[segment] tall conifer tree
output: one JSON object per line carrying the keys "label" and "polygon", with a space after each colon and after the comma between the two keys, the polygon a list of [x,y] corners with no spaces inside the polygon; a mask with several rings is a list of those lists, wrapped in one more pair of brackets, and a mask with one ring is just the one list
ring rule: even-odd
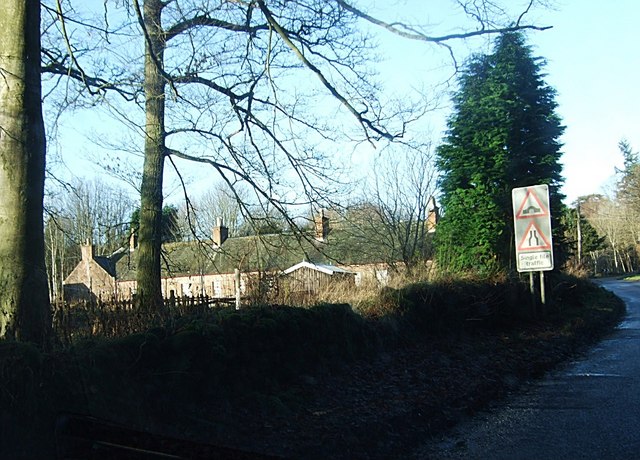
{"label": "tall conifer tree", "polygon": [[442,267],[454,270],[500,270],[514,266],[514,251],[511,194],[512,188],[538,184],[549,184],[554,233],[559,243],[561,232],[559,224],[562,196],[559,189],[563,181],[560,160],[561,155],[559,139],[564,129],[556,112],[555,91],[544,82],[542,71],[544,60],[534,57],[522,33],[513,32],[502,35],[496,40],[493,54],[472,57],[459,80],[459,90],[454,96],[454,112],[448,122],[448,131],[443,143],[437,150],[437,164],[441,171],[440,183],[444,215],[438,228],[438,260]]}

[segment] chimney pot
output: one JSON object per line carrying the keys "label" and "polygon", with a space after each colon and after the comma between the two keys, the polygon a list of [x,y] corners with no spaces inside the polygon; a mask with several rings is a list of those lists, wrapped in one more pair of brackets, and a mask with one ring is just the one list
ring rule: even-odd
{"label": "chimney pot", "polygon": [[138,237],[136,233],[135,232],[131,232],[129,240],[129,248],[130,252],[134,252],[138,244]]}
{"label": "chimney pot", "polygon": [[220,216],[216,220],[216,225],[213,229],[212,236],[212,241],[214,245],[219,247],[225,242],[228,237],[228,228],[223,225],[223,220]]}
{"label": "chimney pot", "polygon": [[430,197],[427,207],[428,211],[426,225],[428,233],[434,233],[439,220],[439,209],[436,204],[434,197]]}
{"label": "chimney pot", "polygon": [[320,211],[315,218],[315,237],[317,241],[326,242],[329,232],[330,232],[329,219],[325,214],[324,209],[320,209]]}
{"label": "chimney pot", "polygon": [[88,241],[87,240],[85,244],[81,246],[81,254],[82,260],[92,260],[94,257],[94,247],[92,243]]}

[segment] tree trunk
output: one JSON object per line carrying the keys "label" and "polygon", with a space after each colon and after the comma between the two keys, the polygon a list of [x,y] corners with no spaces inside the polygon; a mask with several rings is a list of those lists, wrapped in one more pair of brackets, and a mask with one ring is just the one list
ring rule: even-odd
{"label": "tree trunk", "polygon": [[633,273],[634,271],[632,255],[630,251],[626,251],[625,256],[626,254],[627,264],[627,268],[629,273]]}
{"label": "tree trunk", "polygon": [[165,109],[165,87],[166,83],[161,71],[165,45],[161,23],[161,17],[163,2],[159,0],[145,0],[144,5],[144,22],[148,38],[145,49],[145,81],[144,86],[146,102],[145,107],[146,115],[143,176],[142,175],[137,280],[138,306],[151,311],[161,308],[162,304],[160,259],[161,245],[163,190],[162,191],[165,145],[164,113]]}
{"label": "tree trunk", "polygon": [[52,228],[54,224],[50,223],[45,230],[48,241],[50,260],[49,259],[48,284],[52,300],[57,301],[59,299],[57,286],[59,253],[58,252],[57,229]]}
{"label": "tree trunk", "polygon": [[0,271],[0,337],[4,337],[44,344],[50,330],[51,320],[45,260],[43,209],[45,166],[45,136],[41,102],[40,51],[40,5],[38,0],[1,0],[0,7],[0,146]]}

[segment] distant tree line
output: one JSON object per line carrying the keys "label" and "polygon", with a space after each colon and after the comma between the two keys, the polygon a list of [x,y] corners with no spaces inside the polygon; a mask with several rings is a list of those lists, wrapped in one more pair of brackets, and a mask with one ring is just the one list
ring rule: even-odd
{"label": "distant tree line", "polygon": [[[623,161],[623,168],[616,170],[616,179],[612,189],[607,193],[595,194],[579,197],[574,204],[572,214],[580,217],[581,222],[586,222],[593,230],[588,231],[597,233],[597,238],[589,238],[588,232],[585,236],[584,223],[581,228],[582,246],[580,262],[589,272],[597,274],[612,274],[637,272],[640,268],[640,154],[623,138],[618,145]],[[577,229],[574,225],[573,237],[574,241],[578,239]],[[589,244],[589,240],[593,240],[596,244]]]}

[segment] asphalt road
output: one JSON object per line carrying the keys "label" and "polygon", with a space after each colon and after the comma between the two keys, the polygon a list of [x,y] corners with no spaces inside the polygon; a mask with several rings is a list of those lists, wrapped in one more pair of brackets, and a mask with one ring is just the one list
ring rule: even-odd
{"label": "asphalt road", "polygon": [[451,432],[422,446],[413,453],[413,458],[518,459],[640,459],[640,283],[617,281],[601,281],[603,286],[614,292],[626,302],[628,311],[626,318],[613,334],[591,350],[581,359],[531,385],[499,406],[458,426]]}

